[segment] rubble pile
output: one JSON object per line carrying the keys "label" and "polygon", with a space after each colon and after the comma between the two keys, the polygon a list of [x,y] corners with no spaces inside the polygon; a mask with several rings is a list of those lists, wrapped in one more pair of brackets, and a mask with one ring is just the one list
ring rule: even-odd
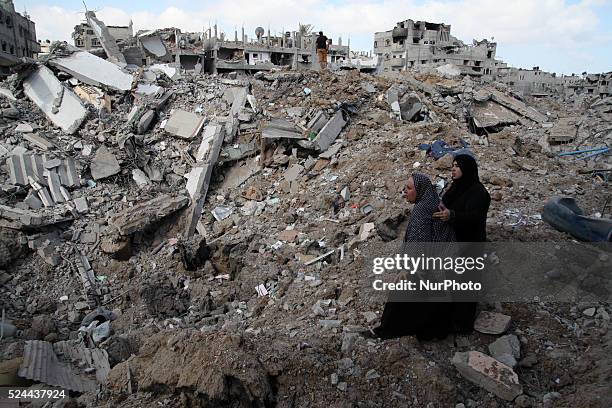
{"label": "rubble pile", "polygon": [[[359,296],[365,243],[401,240],[411,208],[400,194],[411,171],[425,172],[439,188],[450,182],[451,153],[466,148],[478,158],[481,177],[493,200],[487,223],[491,241],[567,240],[571,237],[544,224],[540,213],[547,198],[559,195],[575,197],[586,214],[600,219],[610,214],[609,193],[612,99],[594,99],[571,104],[554,100],[518,100],[499,84],[483,84],[441,70],[409,75],[372,76],[355,71],[323,72],[278,70],[247,76],[186,73],[170,64],[124,68],[85,52],[64,47],[5,81],[0,97],[0,161],[0,273],[4,336],[0,341],[4,368],[22,378],[72,389],[79,404],[99,407],[176,406],[412,406],[416,407],[609,406],[610,304],[484,304],[474,333],[441,342],[420,344],[413,338],[385,341],[366,339],[359,333],[377,324],[383,304]],[[35,376],[39,364],[48,365],[70,383],[55,384]],[[573,155],[559,155],[577,149],[592,150]],[[157,51],[153,36],[144,46]]]}

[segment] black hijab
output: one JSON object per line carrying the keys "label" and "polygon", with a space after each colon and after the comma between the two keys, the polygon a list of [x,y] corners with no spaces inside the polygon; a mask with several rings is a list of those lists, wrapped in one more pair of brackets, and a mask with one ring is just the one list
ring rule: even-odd
{"label": "black hijab", "polygon": [[464,194],[467,190],[475,184],[480,182],[478,172],[478,167],[476,161],[472,156],[466,154],[456,155],[454,159],[457,163],[459,168],[461,169],[462,175],[459,179],[453,181],[448,191],[443,195],[443,203],[448,208],[452,208],[453,204],[457,198]]}

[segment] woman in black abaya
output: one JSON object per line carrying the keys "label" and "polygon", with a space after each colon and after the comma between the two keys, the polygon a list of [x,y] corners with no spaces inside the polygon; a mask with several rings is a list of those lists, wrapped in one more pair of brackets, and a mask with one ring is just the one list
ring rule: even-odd
{"label": "woman in black abaya", "polygon": [[[390,301],[385,304],[380,326],[372,330],[376,336],[385,339],[399,337],[407,335],[415,335],[422,340],[446,337],[452,328],[449,307],[450,303],[438,302],[396,302]],[[404,243],[417,242],[449,242],[454,241],[454,234],[449,224],[435,219],[431,216],[438,210],[440,201],[430,180],[426,175],[419,173],[413,173],[408,181],[404,194],[409,202],[415,203],[404,238]]]}
{"label": "woman in black abaya", "polygon": [[[486,241],[486,222],[490,201],[490,195],[479,179],[477,163],[473,157],[466,154],[455,156],[452,169],[452,184],[442,198],[442,204],[439,210],[433,214],[434,219],[444,221],[453,227],[458,242],[467,242],[474,243]],[[473,328],[476,309],[476,302],[455,302],[452,308],[451,317],[455,331],[461,333],[470,332]],[[477,246],[471,245],[469,249],[478,252]]]}

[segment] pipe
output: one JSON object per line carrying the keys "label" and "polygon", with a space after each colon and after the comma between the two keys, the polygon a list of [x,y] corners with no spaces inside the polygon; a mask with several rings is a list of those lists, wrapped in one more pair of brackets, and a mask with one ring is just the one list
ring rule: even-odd
{"label": "pipe", "polygon": [[574,155],[582,153],[592,152],[601,150],[605,149],[609,149],[605,146],[602,146],[602,147],[587,149],[578,150],[569,152],[558,153],[560,154],[557,156],[563,156]]}
{"label": "pipe", "polygon": [[608,152],[610,149],[608,148],[606,148],[599,151],[594,152],[582,157],[577,158],[577,160],[583,160],[600,154]]}

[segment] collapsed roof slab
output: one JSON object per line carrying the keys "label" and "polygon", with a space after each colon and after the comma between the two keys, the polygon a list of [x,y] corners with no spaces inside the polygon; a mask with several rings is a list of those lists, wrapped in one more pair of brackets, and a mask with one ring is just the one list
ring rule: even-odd
{"label": "collapsed roof slab", "polygon": [[150,53],[157,57],[161,58],[165,56],[168,52],[166,47],[159,36],[154,34],[147,33],[147,34],[139,36],[139,40],[145,50]]}
{"label": "collapsed roof slab", "polygon": [[87,111],[76,94],[69,89],[64,87],[53,74],[50,69],[44,66],[40,66],[37,70],[32,73],[23,83],[24,93],[32,102],[38,106],[52,123],[60,128],[66,133],[71,134],[75,132],[85,119],[87,115]]}
{"label": "collapsed roof slab", "polygon": [[104,23],[98,19],[93,11],[87,11],[85,14],[88,24],[91,27],[111,62],[117,64],[126,65],[126,61],[124,56],[119,49],[115,39],[110,33],[108,29]]}
{"label": "collapsed roof slab", "polygon": [[132,88],[133,75],[125,72],[118,66],[108,61],[98,57],[88,52],[80,51],[72,54],[66,57],[56,58],[49,61],[49,64],[59,69],[68,73],[84,83],[95,86],[121,91],[128,91]]}
{"label": "collapsed roof slab", "polygon": [[205,119],[204,117],[197,114],[185,111],[180,109],[172,110],[170,117],[165,124],[164,129],[166,132],[177,137],[185,139],[193,139],[198,135],[203,126]]}

